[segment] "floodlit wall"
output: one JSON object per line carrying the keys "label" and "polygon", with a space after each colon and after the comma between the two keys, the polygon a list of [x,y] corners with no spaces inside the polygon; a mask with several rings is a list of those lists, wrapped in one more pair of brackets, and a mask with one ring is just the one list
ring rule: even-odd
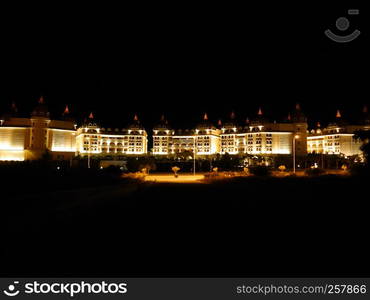
{"label": "floodlit wall", "polygon": [[29,132],[29,128],[5,127],[0,127],[0,160],[8,160],[23,161],[25,158],[25,152],[24,150],[26,145],[27,139]]}
{"label": "floodlit wall", "polygon": [[49,139],[50,143],[48,148],[52,151],[59,152],[76,152],[76,134],[74,131],[57,129],[49,129]]}

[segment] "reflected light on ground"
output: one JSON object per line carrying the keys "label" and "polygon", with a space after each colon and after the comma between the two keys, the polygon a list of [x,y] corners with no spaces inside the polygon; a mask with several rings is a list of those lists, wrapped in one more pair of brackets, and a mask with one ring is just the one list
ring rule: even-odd
{"label": "reflected light on ground", "polygon": [[172,174],[154,174],[152,175],[148,175],[145,177],[145,181],[157,182],[174,183],[205,183],[201,180],[205,179],[203,174],[195,174],[197,175],[189,174],[180,174],[177,178]]}

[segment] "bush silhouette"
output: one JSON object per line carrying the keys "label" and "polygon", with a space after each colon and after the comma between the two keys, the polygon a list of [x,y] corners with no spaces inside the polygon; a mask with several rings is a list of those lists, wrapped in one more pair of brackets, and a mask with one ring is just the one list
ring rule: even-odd
{"label": "bush silhouette", "polygon": [[255,176],[259,176],[263,177],[271,175],[271,169],[269,167],[263,166],[257,166],[253,167],[250,167],[249,169],[249,173],[255,175]]}

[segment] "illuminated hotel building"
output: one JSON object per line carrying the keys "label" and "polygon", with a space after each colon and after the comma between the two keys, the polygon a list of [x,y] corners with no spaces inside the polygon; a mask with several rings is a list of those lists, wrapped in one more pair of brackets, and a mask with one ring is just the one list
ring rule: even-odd
{"label": "illuminated hotel building", "polygon": [[12,104],[11,112],[3,116],[0,120],[0,161],[14,161],[33,160],[40,159],[48,150],[53,160],[68,160],[77,155],[85,156],[86,155],[110,156],[129,155],[141,155],[147,153],[147,135],[145,130],[140,123],[136,115],[133,122],[126,128],[121,130],[117,129],[112,130],[99,127],[95,121],[92,114],[90,114],[88,121],[78,128],[74,121],[69,116],[69,110],[67,106],[60,120],[55,120],[50,118],[50,114],[44,102],[43,96],[41,97],[37,106],[33,111],[30,118],[24,118],[18,117],[16,105]]}
{"label": "illuminated hotel building", "polygon": [[[301,110],[300,106],[296,105],[294,112],[283,122],[271,122],[265,118],[261,108],[252,120],[247,119],[243,127],[236,123],[235,113],[231,113],[229,120],[223,124],[219,121],[217,127],[213,125],[205,114],[201,123],[191,130],[173,130],[163,116],[160,121],[153,129],[153,143],[152,154],[157,156],[172,155],[187,152],[192,152],[199,156],[206,156],[219,154],[244,155],[275,155],[284,154],[291,155],[294,149],[296,155],[303,156],[309,153],[318,153],[351,156],[360,154],[361,141],[354,137],[354,132],[360,130],[370,130],[370,118],[366,106],[363,111],[364,117],[362,123],[355,125],[348,125],[342,119],[338,110],[335,122],[331,123],[325,128],[318,128],[308,131],[307,120]],[[122,129],[103,128],[97,124],[92,113],[79,128],[71,117],[67,105],[60,119],[52,119],[42,97],[29,118],[20,117],[15,104],[11,106],[11,111],[0,118],[0,161],[13,160],[18,161],[39,159],[48,151],[53,160],[68,160],[76,156],[92,156],[119,158],[129,155],[138,156],[148,154],[148,140],[147,133],[136,115],[130,125]]]}
{"label": "illuminated hotel building", "polygon": [[18,117],[16,104],[12,104],[11,112],[3,116],[0,121],[0,160],[11,160],[18,161],[40,159],[47,149],[49,150],[52,159],[69,159],[75,155],[75,150],[76,134],[74,122],[68,118],[69,111],[67,106],[61,120],[51,120],[46,106],[45,106],[43,97],[41,97],[37,106],[33,111],[30,118],[26,118]]}
{"label": "illuminated hotel building", "polygon": [[153,128],[153,155],[167,155],[179,153],[186,151],[194,152],[198,155],[212,155],[220,152],[220,130],[213,126],[208,120],[208,116],[206,113],[203,118],[203,122],[197,125],[195,129],[191,130],[178,130],[176,131],[170,128],[167,121],[166,122],[163,115],[159,124]]}
{"label": "illuminated hotel building", "polygon": [[258,155],[265,154],[292,154],[293,138],[296,138],[295,147],[296,155],[305,155],[307,150],[306,142],[307,132],[307,120],[301,111],[300,107],[298,104],[292,117],[289,115],[286,121],[281,123],[271,122],[264,118],[261,107],[258,112],[257,117],[252,120],[247,119],[245,126],[238,126],[235,121],[235,114],[231,113],[230,120],[221,127],[221,154],[229,153],[230,154],[253,154]]}
{"label": "illuminated hotel building", "polygon": [[111,129],[100,128],[95,121],[92,113],[91,113],[87,122],[77,129],[77,143],[76,152],[83,156],[91,154],[95,155],[108,156],[133,155],[142,155],[147,153],[147,133],[139,121],[137,115],[135,115],[133,123],[126,128],[120,130],[117,128],[113,130]]}
{"label": "illuminated hotel building", "polygon": [[295,112],[285,123],[269,123],[263,116],[262,110],[260,108],[256,118],[250,122],[248,120],[245,126],[239,126],[235,121],[235,114],[231,113],[230,120],[223,125],[220,120],[217,128],[209,122],[207,114],[204,115],[203,122],[196,126],[195,130],[180,130],[176,131],[171,129],[162,116],[161,123],[154,128],[153,133],[153,155],[168,155],[186,151],[195,152],[196,155],[231,154],[253,154],[257,155],[278,154],[292,154],[293,138],[295,137],[296,155],[305,155],[307,152],[307,121],[298,104]]}
{"label": "illuminated hotel building", "polygon": [[336,114],[336,121],[330,124],[325,128],[321,128],[320,124],[316,124],[318,125],[316,129],[312,129],[307,139],[307,149],[308,153],[330,154],[350,156],[362,154],[360,148],[362,143],[359,139],[355,138],[355,132],[361,130],[370,130],[370,119],[366,105],[363,110],[363,117],[359,124],[353,125],[348,124],[342,120],[341,112],[338,110]]}

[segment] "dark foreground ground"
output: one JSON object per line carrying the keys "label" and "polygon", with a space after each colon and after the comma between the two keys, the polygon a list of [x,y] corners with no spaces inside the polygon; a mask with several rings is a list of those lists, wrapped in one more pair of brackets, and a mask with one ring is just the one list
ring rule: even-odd
{"label": "dark foreground ground", "polygon": [[127,184],[119,183],[97,187],[86,187],[80,190],[75,189],[59,192],[37,193],[32,195],[12,197],[1,200],[1,217],[5,224],[1,226],[1,276],[220,276],[369,276],[369,181],[365,178],[317,177],[319,178],[264,179],[252,178],[212,184]]}

